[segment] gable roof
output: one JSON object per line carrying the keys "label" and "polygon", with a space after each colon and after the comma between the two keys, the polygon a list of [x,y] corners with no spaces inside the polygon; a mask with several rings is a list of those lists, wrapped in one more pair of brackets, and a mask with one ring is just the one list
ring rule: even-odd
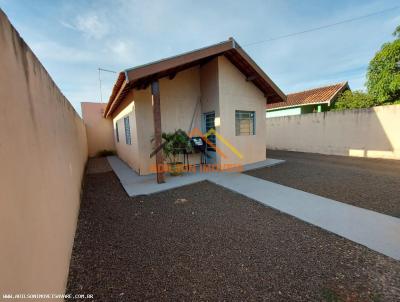
{"label": "gable roof", "polygon": [[287,101],[285,102],[267,103],[266,107],[268,111],[269,110],[273,110],[290,107],[295,107],[304,105],[315,104],[321,104],[326,103],[330,105],[333,100],[342,92],[347,89],[349,89],[348,82],[341,82],[343,83],[332,84],[332,85],[316,88],[294,93],[288,94],[287,97]]}
{"label": "gable roof", "polygon": [[176,73],[194,66],[205,63],[218,56],[223,55],[233,64],[246,76],[248,81],[252,81],[265,95],[270,103],[279,102],[285,102],[286,96],[279,88],[251,58],[247,54],[237,43],[232,37],[223,42],[182,54],[143,65],[128,69],[120,72],[105,110],[104,116],[109,117],[123,99],[129,92],[132,88],[145,88],[154,80],[167,76],[174,77]]}

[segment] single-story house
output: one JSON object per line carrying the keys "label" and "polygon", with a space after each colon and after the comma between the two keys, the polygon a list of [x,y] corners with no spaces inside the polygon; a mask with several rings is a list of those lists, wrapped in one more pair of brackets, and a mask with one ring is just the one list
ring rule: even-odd
{"label": "single-story house", "polygon": [[[246,164],[266,160],[266,129],[265,109],[266,103],[284,103],[287,97],[277,86],[231,37],[227,41],[158,61],[125,70],[120,72],[104,112],[104,117],[113,121],[115,145],[118,156],[140,175],[145,175],[154,172],[153,167],[163,162],[162,155],[150,156],[156,145],[161,143],[161,132],[170,132],[180,129],[190,133],[197,129],[204,133],[214,128],[218,134],[215,142],[221,153],[216,152],[210,160],[217,165]],[[199,156],[194,154],[190,156],[190,163],[199,163]],[[238,152],[232,152],[232,145]]]}
{"label": "single-story house", "polygon": [[341,93],[349,89],[348,82],[344,82],[316,88],[294,93],[287,94],[287,100],[284,102],[267,103],[266,108],[266,117],[269,118],[283,116],[304,114],[307,113],[320,112],[329,111],[331,106],[337,99]]}

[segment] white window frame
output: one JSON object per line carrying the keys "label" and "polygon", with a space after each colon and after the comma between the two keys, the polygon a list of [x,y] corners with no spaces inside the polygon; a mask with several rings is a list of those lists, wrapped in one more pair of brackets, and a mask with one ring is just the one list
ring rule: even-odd
{"label": "white window frame", "polygon": [[125,116],[127,117],[124,117],[125,136],[125,141],[127,145],[131,145],[131,134],[130,125],[129,116]]}
{"label": "white window frame", "polygon": [[[256,133],[256,113],[257,112],[253,111],[235,110],[235,132],[236,136],[248,136],[255,135]],[[249,130],[245,132],[242,129],[241,124],[245,122],[249,124],[248,126]]]}

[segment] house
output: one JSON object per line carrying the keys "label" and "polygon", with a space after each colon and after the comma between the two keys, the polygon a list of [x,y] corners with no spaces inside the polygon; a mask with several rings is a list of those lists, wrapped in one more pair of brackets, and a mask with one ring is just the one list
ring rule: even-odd
{"label": "house", "polygon": [[266,117],[269,118],[283,116],[304,114],[307,113],[320,112],[329,111],[331,106],[344,91],[350,89],[347,81],[340,83],[330,85],[294,93],[288,94],[286,102],[282,102],[268,103],[266,106]]}
{"label": "house", "polygon": [[[214,128],[217,133],[215,143],[219,152],[210,152],[209,162],[218,165],[222,168],[231,164],[246,164],[266,160],[266,148],[265,109],[266,103],[283,103],[286,99],[285,95],[264,72],[245,52],[234,39],[230,38],[227,41],[158,61],[125,70],[119,74],[108,103],[104,112],[104,117],[112,120],[116,150],[119,157],[140,175],[154,173],[154,168],[163,162],[159,151],[155,157],[149,157],[155,147],[161,143],[161,132],[171,132],[180,128],[188,133],[201,131],[205,133]],[[192,165],[200,162],[199,156],[193,153],[189,159]]]}

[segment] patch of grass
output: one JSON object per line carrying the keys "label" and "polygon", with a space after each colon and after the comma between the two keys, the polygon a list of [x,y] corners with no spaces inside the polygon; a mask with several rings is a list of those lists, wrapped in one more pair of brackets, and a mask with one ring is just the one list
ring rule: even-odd
{"label": "patch of grass", "polygon": [[328,302],[341,302],[343,301],[335,291],[329,288],[323,288],[322,291],[322,295],[323,301]]}
{"label": "patch of grass", "polygon": [[380,294],[374,294],[371,296],[371,300],[374,302],[381,302],[382,300],[382,295]]}
{"label": "patch of grass", "polygon": [[98,157],[102,157],[111,156],[116,154],[114,150],[102,150],[98,152],[97,152],[96,156]]}

